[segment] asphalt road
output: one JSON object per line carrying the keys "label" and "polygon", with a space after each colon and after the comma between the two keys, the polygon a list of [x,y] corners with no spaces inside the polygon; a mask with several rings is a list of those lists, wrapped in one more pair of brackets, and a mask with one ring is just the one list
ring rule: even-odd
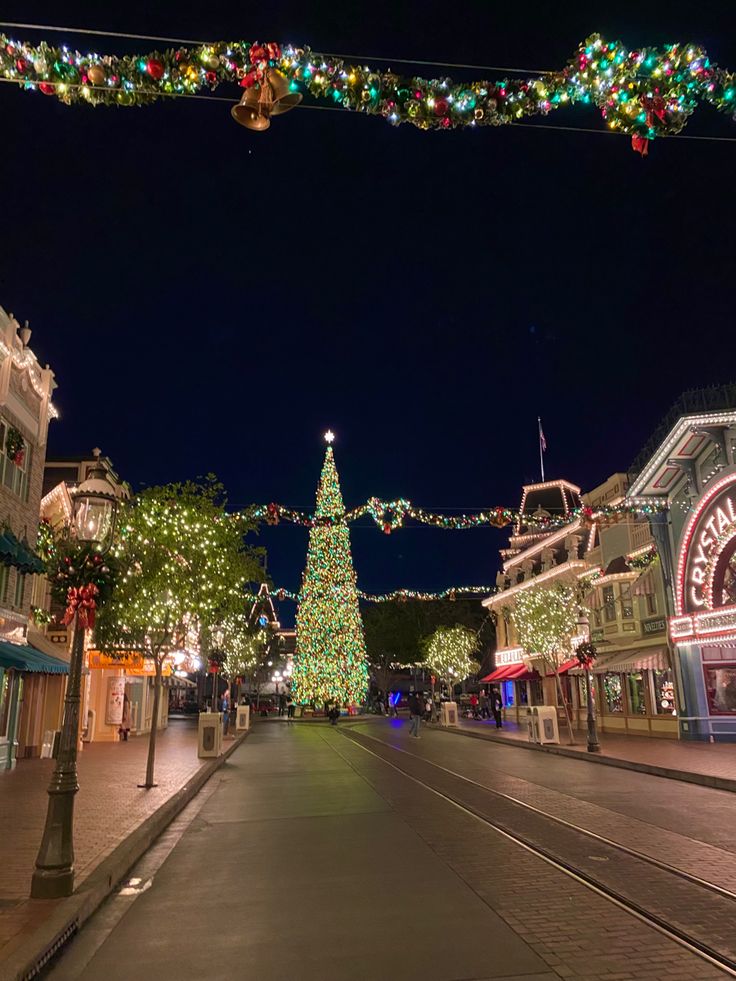
{"label": "asphalt road", "polygon": [[[727,975],[483,820],[484,808],[498,818],[504,808],[550,849],[574,846],[576,832],[560,824],[595,821],[610,841],[636,839],[638,848],[669,854],[677,848],[676,861],[699,863],[725,879],[735,858],[725,822],[732,795],[578,761],[427,731],[419,741],[409,738],[405,725],[379,721],[336,730],[319,724],[261,723],[167,836],[144,858],[126,886],[99,911],[48,973],[52,981],[101,981],[219,979],[401,979],[407,981],[545,981],[571,977],[594,981],[645,979],[709,981]],[[588,865],[655,898],[663,871],[626,865],[640,861],[599,843],[582,846]],[[716,922],[730,900],[712,893],[713,936],[720,936],[731,925]]]}

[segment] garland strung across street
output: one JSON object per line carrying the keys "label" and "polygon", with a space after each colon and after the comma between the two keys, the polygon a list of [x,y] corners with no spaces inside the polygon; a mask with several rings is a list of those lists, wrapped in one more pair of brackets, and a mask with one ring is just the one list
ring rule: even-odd
{"label": "garland strung across street", "polygon": [[340,58],[289,45],[252,43],[244,41],[220,42],[127,56],[81,54],[66,47],[18,42],[0,33],[0,77],[71,104],[134,106],[148,104],[162,97],[195,94],[216,89],[222,83],[237,83],[245,89],[277,91],[276,78],[291,95],[280,94],[266,105],[261,97],[249,100],[252,112],[264,110],[265,129],[270,115],[290,108],[299,101],[301,88],[335,106],[382,117],[392,124],[410,123],[423,130],[508,125],[533,116],[545,116],[562,105],[579,103],[596,105],[611,129],[631,136],[633,148],[645,155],[649,139],[680,133],[699,104],[704,103],[733,117],[736,106],[736,75],[711,63],[703,46],[681,43],[628,50],[622,43],[591,34],[562,70],[526,78],[459,82],[446,78],[425,79],[348,63]]}
{"label": "garland strung across street", "polygon": [[[469,596],[480,595],[486,596],[496,592],[496,585],[492,586],[454,586],[438,592],[426,592],[407,589],[399,589],[390,593],[380,594],[371,594],[358,589],[357,593],[359,599],[372,603],[419,601],[437,601],[446,600],[455,601]],[[285,600],[298,601],[300,597],[299,593],[280,587],[271,590],[272,595],[281,603]],[[256,594],[248,594],[244,596],[245,602],[257,602],[260,597]]]}
{"label": "garland strung across street", "polygon": [[544,530],[560,527],[581,517],[586,524],[599,523],[612,523],[630,517],[648,516],[666,510],[666,503],[644,503],[578,508],[561,517],[537,517],[508,508],[496,507],[474,514],[450,515],[432,512],[416,507],[406,498],[387,501],[372,497],[365,504],[344,513],[335,515],[317,516],[274,503],[266,505],[254,505],[243,512],[243,517],[248,520],[264,519],[268,525],[277,525],[281,520],[310,527],[354,521],[368,514],[386,535],[402,527],[407,518],[429,526],[455,530],[487,526],[502,528],[520,520],[528,526]]}

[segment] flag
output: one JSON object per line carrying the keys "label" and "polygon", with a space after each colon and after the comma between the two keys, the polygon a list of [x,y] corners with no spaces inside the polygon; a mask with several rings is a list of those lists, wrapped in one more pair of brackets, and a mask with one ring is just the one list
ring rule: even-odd
{"label": "flag", "polygon": [[543,452],[547,452],[547,444],[545,436],[543,431],[540,417],[538,417],[540,447]]}

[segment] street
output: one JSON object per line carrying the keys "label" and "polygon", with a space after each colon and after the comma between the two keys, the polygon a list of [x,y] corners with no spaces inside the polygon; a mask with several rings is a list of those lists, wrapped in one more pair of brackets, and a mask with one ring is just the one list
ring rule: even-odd
{"label": "street", "polygon": [[[715,979],[730,975],[652,925],[653,917],[729,961],[735,957],[731,926],[734,905],[727,892],[736,880],[736,857],[728,831],[734,801],[729,793],[423,729],[420,741],[409,738],[406,721],[377,720],[346,725],[260,723],[227,763],[52,966],[49,979],[207,978],[331,978],[546,981],[569,976],[594,981],[633,979]],[[636,917],[621,902],[642,910]]]}

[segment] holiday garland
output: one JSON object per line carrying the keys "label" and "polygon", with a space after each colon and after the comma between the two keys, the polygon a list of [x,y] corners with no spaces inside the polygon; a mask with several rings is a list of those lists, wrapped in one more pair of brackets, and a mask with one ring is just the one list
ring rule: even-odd
{"label": "holiday garland", "polygon": [[352,522],[368,514],[386,535],[402,527],[407,518],[438,528],[457,530],[487,526],[502,528],[516,522],[521,522],[528,527],[542,531],[560,527],[580,518],[587,524],[616,522],[630,516],[638,517],[651,515],[666,510],[666,504],[654,503],[577,508],[560,517],[535,516],[508,508],[497,507],[473,514],[449,515],[427,511],[414,505],[406,498],[387,501],[372,497],[363,505],[342,513],[318,516],[277,504],[254,505],[243,512],[242,517],[250,521],[264,519],[268,525],[277,525],[282,520],[311,528],[317,526]]}
{"label": "holiday garland", "polygon": [[303,48],[237,41],[213,43],[127,56],[84,54],[62,47],[17,42],[0,33],[0,75],[27,88],[60,98],[65,104],[117,105],[122,106],[145,105],[165,96],[190,95],[213,90],[223,83],[238,83],[245,88],[258,87],[270,67],[282,72],[295,90],[302,86],[313,96],[348,110],[381,116],[393,124],[410,123],[423,130],[508,125],[533,116],[545,116],[562,105],[579,103],[596,105],[611,129],[630,135],[635,149],[646,154],[648,140],[680,133],[700,102],[733,116],[736,105],[736,75],[711,63],[703,46],[680,43],[629,50],[619,41],[608,41],[595,33],[583,42],[563,70],[519,79],[456,81],[446,78],[427,79],[350,64],[342,59]]}
{"label": "holiday garland", "polygon": [[[415,600],[428,602],[445,600],[454,601],[468,596],[479,595],[487,596],[496,591],[496,586],[455,586],[436,592],[428,592],[402,588],[389,593],[379,594],[373,594],[358,590],[357,595],[363,601],[373,603],[381,603],[397,601],[402,602]],[[274,596],[281,602],[285,600],[298,601],[304,590],[299,593],[278,586],[272,591]],[[247,594],[243,597],[246,602],[254,602],[258,600],[257,594]]]}

